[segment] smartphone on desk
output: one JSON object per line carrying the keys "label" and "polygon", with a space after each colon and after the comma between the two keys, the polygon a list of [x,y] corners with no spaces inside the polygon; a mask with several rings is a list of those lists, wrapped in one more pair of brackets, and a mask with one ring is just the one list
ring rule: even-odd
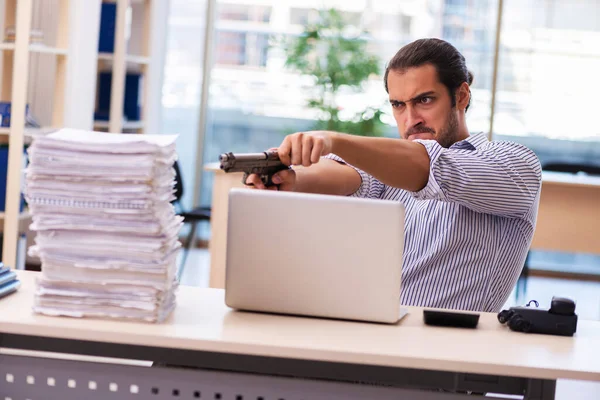
{"label": "smartphone on desk", "polygon": [[465,312],[445,310],[436,310],[426,309],[423,311],[424,317],[424,322],[426,325],[451,327],[470,328],[476,328],[479,320],[480,314],[471,312]]}

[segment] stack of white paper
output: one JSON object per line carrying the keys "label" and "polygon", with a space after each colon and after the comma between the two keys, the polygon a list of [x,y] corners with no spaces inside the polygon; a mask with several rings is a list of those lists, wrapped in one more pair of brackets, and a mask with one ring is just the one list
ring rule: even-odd
{"label": "stack of white paper", "polygon": [[33,219],[31,227],[36,233],[35,245],[29,249],[30,254],[40,257],[42,264],[42,274],[37,283],[34,311],[42,314],[81,317],[87,316],[131,319],[155,322],[164,320],[175,307],[176,273],[176,257],[181,245],[177,239],[183,220],[176,214],[172,205],[174,184],[175,136],[157,135],[121,135],[64,129],[34,141],[28,151],[30,163],[26,171],[26,185],[25,194]]}

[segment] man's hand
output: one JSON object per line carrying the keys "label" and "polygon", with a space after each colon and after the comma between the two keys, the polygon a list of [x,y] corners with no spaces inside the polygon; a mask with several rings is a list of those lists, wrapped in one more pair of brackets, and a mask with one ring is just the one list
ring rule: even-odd
{"label": "man's hand", "polygon": [[277,150],[280,160],[287,165],[301,165],[305,167],[318,163],[321,157],[332,152],[332,144],[335,133],[326,131],[312,131],[310,132],[302,132],[296,133],[286,136]]}
{"label": "man's hand", "polygon": [[260,178],[257,174],[253,174],[249,175],[246,181],[246,185],[251,185],[257,189],[277,190],[286,191],[295,191],[296,187],[296,172],[292,169],[286,169],[288,170],[283,170],[273,175],[272,180],[277,186],[266,187],[263,183]]}
{"label": "man's hand", "polygon": [[[326,155],[332,152],[332,142],[335,132],[321,131],[313,131],[309,132],[302,132],[296,133],[286,136],[281,144],[278,148],[272,148],[268,151],[277,151],[281,162],[287,165],[301,165],[306,167],[319,162],[321,156]],[[266,188],[258,175],[252,174],[247,178],[246,183],[258,189],[262,189],[288,191],[296,191],[296,172],[292,169],[277,172],[272,179],[277,186]]]}

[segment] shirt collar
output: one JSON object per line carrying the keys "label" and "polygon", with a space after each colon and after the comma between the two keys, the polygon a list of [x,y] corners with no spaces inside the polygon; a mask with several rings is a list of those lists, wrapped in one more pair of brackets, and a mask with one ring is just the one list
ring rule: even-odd
{"label": "shirt collar", "polygon": [[480,147],[489,142],[486,134],[482,132],[477,132],[479,133],[472,134],[464,140],[454,143],[450,148],[464,149],[469,148],[476,149]]}

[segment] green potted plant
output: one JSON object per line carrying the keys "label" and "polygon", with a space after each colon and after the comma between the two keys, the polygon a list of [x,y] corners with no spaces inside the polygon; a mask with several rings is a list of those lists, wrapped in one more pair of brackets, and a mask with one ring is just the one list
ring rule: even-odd
{"label": "green potted plant", "polygon": [[318,95],[308,100],[307,107],[318,110],[320,116],[313,128],[317,130],[330,130],[366,136],[382,136],[386,125],[381,120],[382,111],[375,107],[366,107],[351,117],[340,118],[339,96],[341,91],[361,92],[370,76],[380,74],[380,61],[378,57],[367,52],[367,41],[364,37],[364,32],[348,34],[348,24],[336,9],[319,10],[317,21],[306,25],[300,36],[289,39],[283,45],[286,58],[285,66],[293,70],[314,78],[315,91]]}

